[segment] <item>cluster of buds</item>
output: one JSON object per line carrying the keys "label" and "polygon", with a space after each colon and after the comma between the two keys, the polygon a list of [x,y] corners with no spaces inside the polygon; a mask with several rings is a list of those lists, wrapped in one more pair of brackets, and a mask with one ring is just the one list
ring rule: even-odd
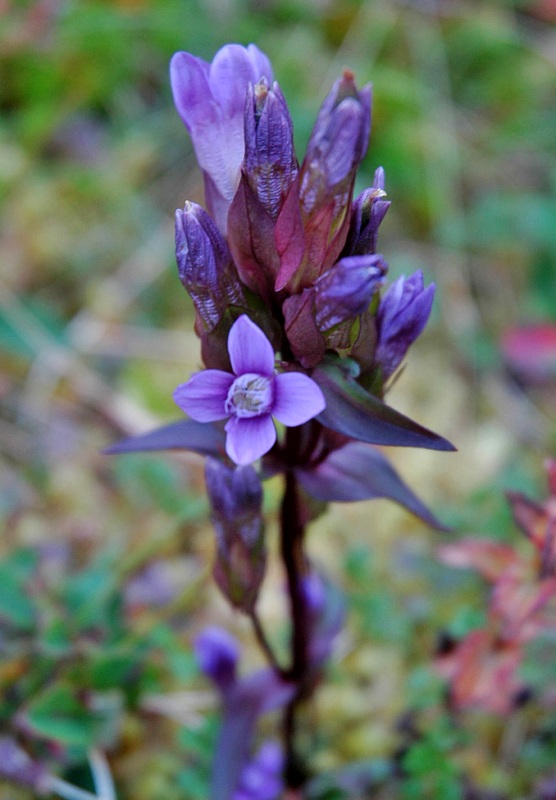
{"label": "cluster of buds", "polygon": [[547,468],[550,497],[543,503],[538,503],[519,493],[511,492],[507,495],[515,522],[531,546],[524,550],[508,544],[468,537],[454,544],[441,546],[439,557],[451,566],[474,569],[492,585],[486,626],[471,632],[455,645],[444,648],[436,662],[439,673],[449,681],[452,703],[456,709],[481,708],[499,714],[507,714],[526,693],[526,688],[519,675],[527,644],[544,632],[554,629],[556,606],[556,461],[548,461]]}
{"label": "cluster of buds", "polygon": [[361,386],[371,387],[378,398],[411,344],[423,330],[431,310],[435,285],[424,287],[421,273],[397,280],[380,300],[388,268],[384,257],[376,252],[378,229],[388,209],[382,168],[377,169],[373,186],[352,199],[356,171],[367,151],[371,124],[371,87],[357,88],[352,73],[345,70],[320,108],[301,166],[295,155],[292,123],[284,96],[274,78],[269,60],[254,46],[226,45],[209,64],[187,53],[177,53],[171,61],[171,81],[176,107],[191,136],[205,182],[207,210],[189,201],[176,212],[176,252],[180,279],[193,300],[205,369],[177,388],[174,400],[192,419],[205,423],[226,419],[226,453],[237,464],[252,463],[278,445],[272,416],[287,427],[302,425],[322,413],[328,400],[315,370],[323,364],[350,362]]}

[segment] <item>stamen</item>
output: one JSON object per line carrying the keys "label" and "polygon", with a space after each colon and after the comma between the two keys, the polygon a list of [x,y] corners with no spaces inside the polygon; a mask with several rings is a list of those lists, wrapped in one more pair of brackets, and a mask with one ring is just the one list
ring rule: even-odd
{"label": "stamen", "polygon": [[266,413],[270,413],[273,401],[273,378],[247,373],[236,378],[229,390],[225,404],[225,409],[227,413],[243,418],[258,416]]}

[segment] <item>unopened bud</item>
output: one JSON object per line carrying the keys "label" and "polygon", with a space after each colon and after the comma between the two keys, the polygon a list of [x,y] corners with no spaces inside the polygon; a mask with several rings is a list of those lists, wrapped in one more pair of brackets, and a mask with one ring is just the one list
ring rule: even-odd
{"label": "unopened bud", "polygon": [[175,230],[176,246],[176,257],[180,280],[190,295],[201,319],[207,330],[214,329],[230,305],[245,307],[244,294],[226,242],[211,218],[200,205],[187,201],[183,210],[177,209]]}
{"label": "unopened bud", "polygon": [[373,295],[383,283],[388,267],[381,255],[368,255],[347,257],[342,259],[319,278],[314,287],[314,300],[316,323],[319,330],[324,331],[350,319],[354,319],[366,311]]}
{"label": "unopened bud", "polygon": [[226,630],[216,627],[207,627],[195,638],[194,649],[198,664],[203,673],[212,679],[222,693],[225,694],[232,688],[236,681],[236,670],[239,657],[239,646],[235,638]]}
{"label": "unopened bud", "polygon": [[302,208],[307,213],[313,210],[315,203],[321,204],[324,200],[336,194],[346,180],[351,184],[356,169],[364,156],[368,146],[371,117],[371,89],[369,84],[357,92],[352,73],[345,71],[341,79],[337,80],[321,107],[315,125],[308,143],[306,156],[302,168],[302,186],[301,190]]}
{"label": "unopened bud", "polygon": [[275,286],[276,290],[287,288],[290,293],[295,293],[314,284],[318,277],[336,262],[344,246],[350,221],[350,204],[355,172],[365,153],[368,143],[370,129],[371,85],[357,91],[351,72],[346,71],[341,79],[337,81],[322,106],[308,144],[307,151],[297,180],[294,184],[277,219],[275,236],[280,258],[280,267]]}
{"label": "unopened bud", "polygon": [[293,142],[293,127],[287,104],[277,83],[270,88],[265,78],[258,83],[248,88],[245,116],[245,156],[243,168],[252,189],[264,209],[275,220],[281,208],[283,201],[298,171]]}
{"label": "unopened bud", "polygon": [[374,362],[380,367],[384,381],[392,375],[403,359],[408,349],[421,333],[425,327],[430,314],[436,285],[431,284],[425,289],[422,272],[417,271],[407,279],[401,277],[392,284],[381,300],[376,316],[378,339]]}
{"label": "unopened bud", "polygon": [[216,533],[217,547],[214,575],[217,584],[224,595],[237,608],[248,612],[254,607],[265,572],[266,560],[263,526],[261,512],[263,492],[259,477],[251,465],[241,466],[232,469],[213,459],[208,459],[205,470],[206,484],[212,508],[212,518]]}
{"label": "unopened bud", "polygon": [[379,227],[391,203],[383,199],[386,195],[384,188],[384,171],[381,167],[375,171],[373,186],[366,189],[356,198],[352,205],[350,226],[344,250],[344,255],[357,255],[374,254],[376,251],[378,232]]}

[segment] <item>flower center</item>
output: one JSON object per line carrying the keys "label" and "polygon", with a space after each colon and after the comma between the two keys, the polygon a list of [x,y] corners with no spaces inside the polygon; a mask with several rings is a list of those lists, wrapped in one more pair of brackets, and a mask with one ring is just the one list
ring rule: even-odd
{"label": "flower center", "polygon": [[235,415],[240,418],[245,418],[257,416],[270,412],[273,401],[273,378],[261,376],[256,374],[247,373],[236,378],[229,390],[225,404],[225,409],[227,413]]}

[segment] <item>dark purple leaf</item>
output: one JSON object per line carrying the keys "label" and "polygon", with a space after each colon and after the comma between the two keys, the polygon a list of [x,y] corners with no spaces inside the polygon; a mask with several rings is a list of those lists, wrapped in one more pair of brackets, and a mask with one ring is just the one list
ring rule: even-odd
{"label": "dark purple leaf", "polygon": [[417,447],[445,451],[455,451],[454,446],[450,442],[399,413],[365,390],[343,369],[331,362],[321,364],[312,372],[312,377],[319,385],[323,393],[327,404],[325,409],[317,418],[322,425],[352,438],[369,443],[394,446]]}
{"label": "dark purple leaf", "polygon": [[169,450],[190,450],[206,456],[221,457],[225,452],[225,436],[222,428],[210,423],[202,423],[191,420],[181,420],[145,434],[121,440],[103,451],[106,455],[111,455],[134,452]]}
{"label": "dark purple leaf", "polygon": [[377,498],[387,498],[401,505],[421,519],[427,524],[439,530],[447,530],[402,480],[388,461],[379,450],[367,444],[359,442],[352,442],[335,451],[315,468],[311,470],[297,470],[297,476],[304,489],[315,498],[323,501],[346,502]]}

